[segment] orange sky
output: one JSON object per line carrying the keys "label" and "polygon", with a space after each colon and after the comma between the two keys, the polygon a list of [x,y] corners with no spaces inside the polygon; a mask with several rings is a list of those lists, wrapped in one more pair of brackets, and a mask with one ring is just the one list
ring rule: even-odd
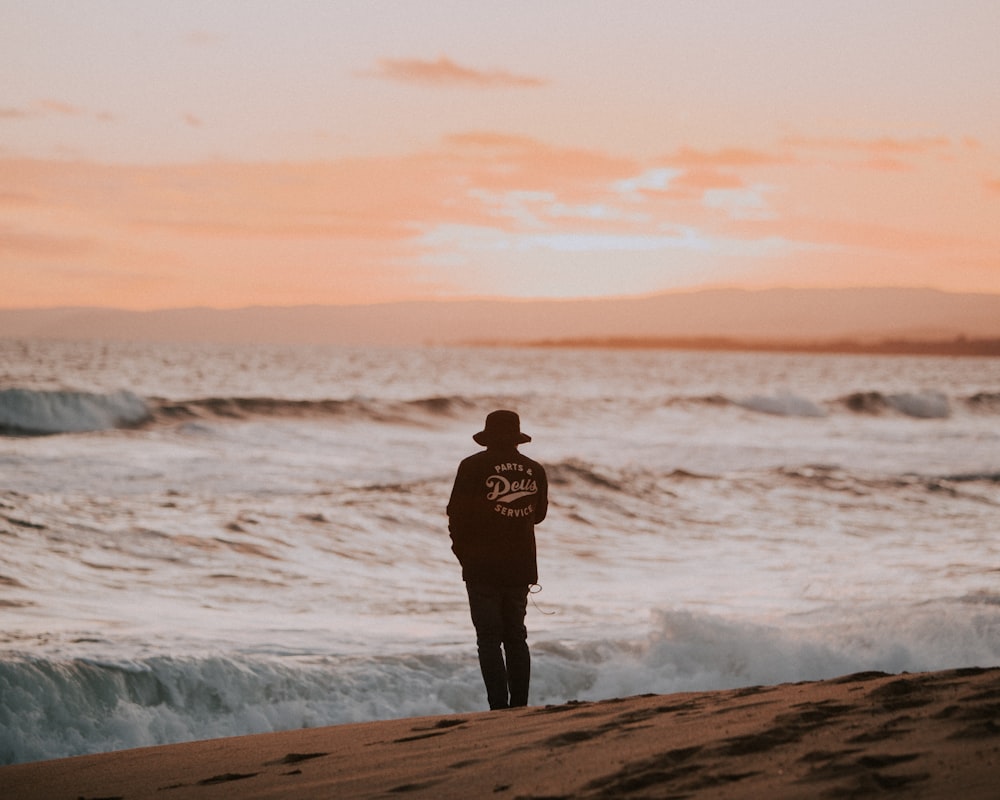
{"label": "orange sky", "polygon": [[85,4],[41,1],[0,4],[0,308],[93,305],[133,308],[363,302],[476,296],[567,297],[637,294],[703,286],[927,286],[956,291],[1000,293],[1000,48],[1000,5],[991,2],[734,0],[659,2],[310,2],[97,0]]}

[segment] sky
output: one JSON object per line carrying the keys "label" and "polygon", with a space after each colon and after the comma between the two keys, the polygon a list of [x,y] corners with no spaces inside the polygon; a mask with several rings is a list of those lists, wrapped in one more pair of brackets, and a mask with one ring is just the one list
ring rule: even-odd
{"label": "sky", "polygon": [[476,297],[565,298],[637,295],[712,287],[922,286],[957,292],[1000,293],[1000,4],[993,0],[544,0],[327,0],[0,0],[0,308],[99,306],[127,308],[371,303]]}

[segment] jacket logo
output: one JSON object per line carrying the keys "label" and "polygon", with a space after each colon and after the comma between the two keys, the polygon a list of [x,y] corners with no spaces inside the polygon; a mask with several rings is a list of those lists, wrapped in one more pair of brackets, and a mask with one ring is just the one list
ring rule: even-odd
{"label": "jacket logo", "polygon": [[531,477],[515,480],[511,480],[501,475],[490,475],[486,480],[486,486],[488,490],[487,500],[508,504],[522,498],[536,494],[538,490],[537,482]]}

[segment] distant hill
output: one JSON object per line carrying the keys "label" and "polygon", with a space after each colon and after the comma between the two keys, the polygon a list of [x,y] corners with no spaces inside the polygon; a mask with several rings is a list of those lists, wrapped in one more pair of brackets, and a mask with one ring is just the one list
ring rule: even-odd
{"label": "distant hill", "polygon": [[860,288],[846,289],[701,290],[632,298],[561,301],[435,301],[349,306],[252,307],[237,309],[188,308],[139,312],[101,308],[0,309],[0,337],[170,341],[257,342],[299,344],[390,345],[459,344],[478,343],[521,344],[560,340],[719,338],[730,340],[817,342],[848,339],[865,344],[882,340],[944,341],[962,337],[977,339],[1000,337],[1000,294],[961,294],[928,289]]}
{"label": "distant hill", "polygon": [[1000,356],[1000,337],[986,338],[973,338],[958,336],[951,339],[918,339],[886,338],[870,340],[840,338],[805,341],[806,340],[709,337],[612,337],[541,340],[528,343],[523,346],[540,348],[591,349],[662,349],[681,350],[822,353],[889,355]]}

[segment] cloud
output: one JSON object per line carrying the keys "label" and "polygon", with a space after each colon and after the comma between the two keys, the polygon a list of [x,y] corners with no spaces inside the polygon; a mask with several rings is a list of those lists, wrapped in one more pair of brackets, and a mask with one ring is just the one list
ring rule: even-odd
{"label": "cloud", "polygon": [[653,234],[629,235],[625,234],[575,233],[538,234],[519,237],[519,247],[527,249],[537,247],[558,252],[619,252],[654,251],[672,249],[708,250],[711,244],[696,231],[686,227],[675,235]]}
{"label": "cloud", "polygon": [[183,41],[189,45],[201,47],[213,46],[221,42],[225,39],[224,35],[216,32],[201,30],[191,30],[183,36]]}
{"label": "cloud", "polygon": [[674,166],[686,168],[733,167],[742,167],[768,165],[787,163],[790,159],[787,155],[780,155],[764,151],[737,147],[722,148],[715,151],[706,151],[688,147],[683,147],[670,154],[664,156],[662,160]]}
{"label": "cloud", "polygon": [[613,188],[624,196],[639,200],[643,192],[665,192],[673,181],[683,174],[681,170],[661,167],[645,171],[638,175],[619,180],[613,183]]}
{"label": "cloud", "polygon": [[79,106],[53,99],[43,99],[34,104],[32,109],[12,107],[0,107],[0,120],[22,120],[53,116],[70,117],[79,117],[92,116],[102,122],[112,121],[116,118],[108,111],[93,112]]}
{"label": "cloud", "polygon": [[460,65],[445,56],[441,56],[435,61],[419,59],[379,59],[375,71],[366,74],[373,77],[400,82],[432,86],[470,86],[482,88],[535,88],[545,85],[546,81],[532,76],[519,75],[503,70],[483,70]]}
{"label": "cloud", "polygon": [[876,221],[842,221],[831,218],[780,217],[773,215],[760,220],[749,217],[742,218],[745,225],[735,222],[732,228],[734,233],[761,236],[779,236],[860,255],[866,255],[879,251],[903,256],[941,254],[956,252],[968,242],[962,237],[931,230],[922,230]]}
{"label": "cloud", "polygon": [[84,109],[58,100],[46,99],[39,102],[39,105],[43,111],[54,113],[66,116],[82,116],[86,113]]}
{"label": "cloud", "polygon": [[845,137],[785,137],[784,144],[794,150],[801,150],[838,153],[857,154],[863,158],[856,165],[878,172],[902,172],[911,170],[915,167],[907,158],[923,156],[947,151],[953,144],[949,138],[941,136],[904,139],[893,137],[884,137],[869,139]]}
{"label": "cloud", "polygon": [[490,131],[473,131],[449,135],[444,138],[445,143],[460,146],[487,148],[502,150],[516,150],[541,146],[541,142],[536,139],[530,137]]}
{"label": "cloud", "polygon": [[600,229],[615,229],[648,222],[648,215],[627,210],[616,203],[617,197],[605,197],[602,202],[580,203],[567,203],[560,200],[554,191],[521,191],[493,192],[475,188],[468,193],[470,197],[480,202],[487,215],[514,223],[507,226],[513,230],[546,230],[556,228],[566,231],[592,231]]}
{"label": "cloud", "polygon": [[794,148],[861,151],[876,155],[897,155],[911,153],[923,153],[948,147],[952,144],[949,138],[941,136],[934,137],[917,137],[910,139],[902,139],[891,137],[882,137],[874,139],[863,139],[847,137],[786,137],[783,143]]}
{"label": "cloud", "polygon": [[734,219],[757,220],[768,220],[776,218],[775,212],[770,208],[764,196],[769,187],[762,185],[755,185],[751,187],[719,188],[713,188],[706,191],[702,201],[706,207],[718,209],[726,212]]}
{"label": "cloud", "polygon": [[[604,150],[565,146],[500,130],[475,130],[444,137],[436,147],[408,154],[302,162],[208,162],[195,164],[115,165],[75,160],[0,159],[0,201],[9,229],[0,229],[0,267],[109,264],[121,269],[157,263],[175,287],[157,303],[251,303],[265,287],[283,302],[372,302],[421,294],[447,277],[455,292],[500,292],[488,276],[522,275],[518,296],[536,295],[542,282],[553,292],[576,294],[575,267],[609,271],[608,283],[639,270],[666,285],[681,273],[691,281],[754,270],[773,282],[808,273],[830,284],[892,274],[961,276],[967,286],[995,290],[996,280],[975,264],[995,258],[997,242],[993,221],[1000,185],[991,154],[961,144],[939,153],[942,139],[824,140],[830,151],[778,144],[772,152],[736,146],[704,151],[690,146],[653,159],[625,158]],[[830,167],[879,157],[914,161],[920,169],[902,174]],[[256,276],[234,288],[232,274]]]}
{"label": "cloud", "polygon": [[29,191],[0,191],[0,207],[5,206],[11,208],[19,208],[35,206],[39,205],[39,199]]}
{"label": "cloud", "polygon": [[624,197],[634,202],[640,202],[656,196],[683,200],[700,198],[708,192],[726,190],[733,191],[745,189],[746,183],[739,175],[709,167],[700,167],[689,169],[681,169],[670,167],[662,167],[649,170],[637,176],[617,181],[613,184],[613,188]]}
{"label": "cloud", "polygon": [[442,168],[451,172],[462,171],[464,180],[476,188],[494,192],[535,191],[549,191],[556,186],[561,199],[567,202],[589,202],[595,195],[606,192],[608,185],[636,172],[640,166],[636,161],[595,150],[554,146],[533,138],[488,132],[473,132],[446,137],[444,141],[446,151],[443,155]]}
{"label": "cloud", "polygon": [[8,226],[0,227],[0,254],[9,254],[18,257],[41,258],[64,257],[74,257],[86,254],[93,250],[95,245],[94,240],[84,237],[74,237],[44,233],[26,232],[13,229]]}
{"label": "cloud", "polygon": [[[616,190],[633,200],[640,200],[655,195],[680,199],[697,199],[710,192],[729,192],[729,197],[720,194],[706,204],[713,207],[731,207],[741,205],[746,209],[758,202],[751,197],[759,198],[759,193],[747,188],[747,182],[737,170],[759,167],[789,166],[796,162],[787,154],[740,147],[728,147],[710,151],[687,147],[682,147],[658,159],[663,165],[646,171],[638,176],[618,181],[615,185]],[[743,192],[742,199],[737,198],[736,192]]]}
{"label": "cloud", "polygon": [[710,191],[727,190],[741,190],[746,186],[745,182],[739,175],[710,168],[692,169],[682,174],[671,186],[673,193],[678,196],[696,196]]}
{"label": "cloud", "polygon": [[658,159],[665,165],[647,171],[636,177],[617,182],[614,187],[624,195],[636,201],[656,196],[681,200],[695,200],[703,197],[704,206],[729,210],[735,216],[764,213],[759,190],[748,188],[747,182],[737,171],[744,169],[793,165],[796,161],[787,154],[740,147],[727,147],[712,151],[688,147],[682,147]]}
{"label": "cloud", "polygon": [[0,108],[0,120],[4,120],[27,119],[36,115],[31,112],[23,109],[10,107]]}

